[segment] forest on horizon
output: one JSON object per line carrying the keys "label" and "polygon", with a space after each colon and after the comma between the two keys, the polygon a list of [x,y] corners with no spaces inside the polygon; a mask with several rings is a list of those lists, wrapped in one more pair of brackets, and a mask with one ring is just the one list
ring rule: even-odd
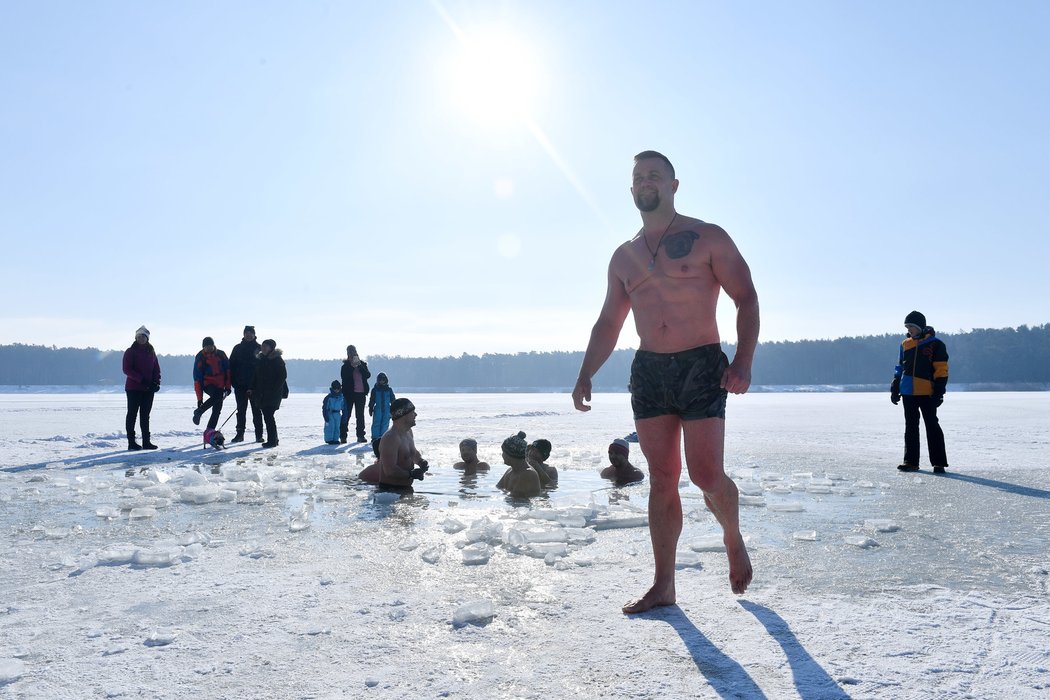
{"label": "forest on horizon", "polygon": [[[424,358],[378,355],[366,357],[372,376],[385,371],[395,391],[486,392],[515,391],[572,391],[584,352],[530,352]],[[780,387],[851,387],[857,390],[875,390],[890,385],[902,336],[888,334],[823,340],[760,342],[755,355],[752,384],[758,390]],[[963,333],[937,334],[946,344],[950,358],[949,391],[952,384],[976,385],[975,388],[1050,389],[1050,323],[1037,326],[995,329],[976,329]],[[13,344],[0,346],[0,386],[23,388],[38,386],[65,386],[104,390],[123,386],[122,351]],[[331,381],[339,378],[341,360],[286,359],[290,386],[303,390],[326,390]],[[594,391],[626,391],[634,349],[616,350],[593,380]],[[164,390],[192,388],[192,355],[159,355]],[[734,345],[722,343],[728,356],[733,357]]]}

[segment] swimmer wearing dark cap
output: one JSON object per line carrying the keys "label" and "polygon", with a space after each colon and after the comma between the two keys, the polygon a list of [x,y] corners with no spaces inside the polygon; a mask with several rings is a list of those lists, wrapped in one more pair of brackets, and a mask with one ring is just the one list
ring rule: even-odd
{"label": "swimmer wearing dark cap", "polygon": [[404,398],[398,398],[391,405],[392,426],[381,438],[379,456],[380,476],[377,490],[382,491],[410,492],[414,481],[423,479],[428,469],[428,463],[415,448],[412,428],[416,423],[416,410],[412,402]]}

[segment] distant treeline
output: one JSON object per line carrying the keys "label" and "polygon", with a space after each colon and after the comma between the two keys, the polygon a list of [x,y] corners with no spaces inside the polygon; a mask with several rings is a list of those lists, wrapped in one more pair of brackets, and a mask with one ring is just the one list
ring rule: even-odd
{"label": "distant treeline", "polygon": [[[514,354],[463,355],[456,357],[426,358],[374,355],[367,358],[373,377],[381,371],[387,374],[395,390],[470,391],[565,391],[573,388],[583,352],[525,352]],[[753,371],[753,384],[762,386],[825,385],[889,385],[902,336],[883,335],[848,338],[761,343],[757,349]],[[1050,385],[1050,323],[1041,326],[998,329],[978,329],[965,333],[938,335],[946,342],[950,356],[950,384],[1021,385],[1038,388]],[[121,365],[123,351],[48,347],[17,344],[0,346],[0,386],[93,386],[107,388],[124,383]],[[339,376],[341,360],[309,360],[287,359],[290,386],[303,390],[325,388]],[[616,350],[593,381],[597,391],[626,391],[634,350]],[[160,355],[164,388],[186,388],[192,385],[192,356]],[[731,358],[735,347],[726,344],[726,352]]]}

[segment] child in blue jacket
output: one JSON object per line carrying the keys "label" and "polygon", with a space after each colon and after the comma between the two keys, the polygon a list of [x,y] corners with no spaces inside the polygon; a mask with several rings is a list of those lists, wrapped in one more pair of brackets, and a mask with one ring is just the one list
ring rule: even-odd
{"label": "child in blue jacket", "polygon": [[322,415],[325,422],[324,433],[324,439],[328,445],[340,445],[340,422],[342,413],[345,409],[345,401],[342,391],[341,383],[337,380],[332,382],[330,393],[324,397],[322,408]]}
{"label": "child in blue jacket", "polygon": [[385,373],[380,372],[370,395],[368,406],[369,415],[372,416],[372,426],[371,430],[373,445],[383,436],[389,427],[390,421],[390,407],[396,396],[389,385],[388,379]]}

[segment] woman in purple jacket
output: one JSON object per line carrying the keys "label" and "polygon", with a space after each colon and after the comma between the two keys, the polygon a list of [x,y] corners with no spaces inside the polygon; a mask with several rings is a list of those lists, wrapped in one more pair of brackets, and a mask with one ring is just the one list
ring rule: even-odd
{"label": "woman in purple jacket", "polygon": [[[157,445],[151,444],[150,437],[149,418],[155,392],[159,391],[161,378],[159,363],[154,348],[149,342],[150,331],[142,325],[136,332],[135,341],[125,352],[123,358],[123,372],[127,377],[125,385],[127,400],[126,430],[128,438],[128,450],[157,449]],[[139,418],[143,440],[141,446],[135,439],[135,429],[136,414]]]}

